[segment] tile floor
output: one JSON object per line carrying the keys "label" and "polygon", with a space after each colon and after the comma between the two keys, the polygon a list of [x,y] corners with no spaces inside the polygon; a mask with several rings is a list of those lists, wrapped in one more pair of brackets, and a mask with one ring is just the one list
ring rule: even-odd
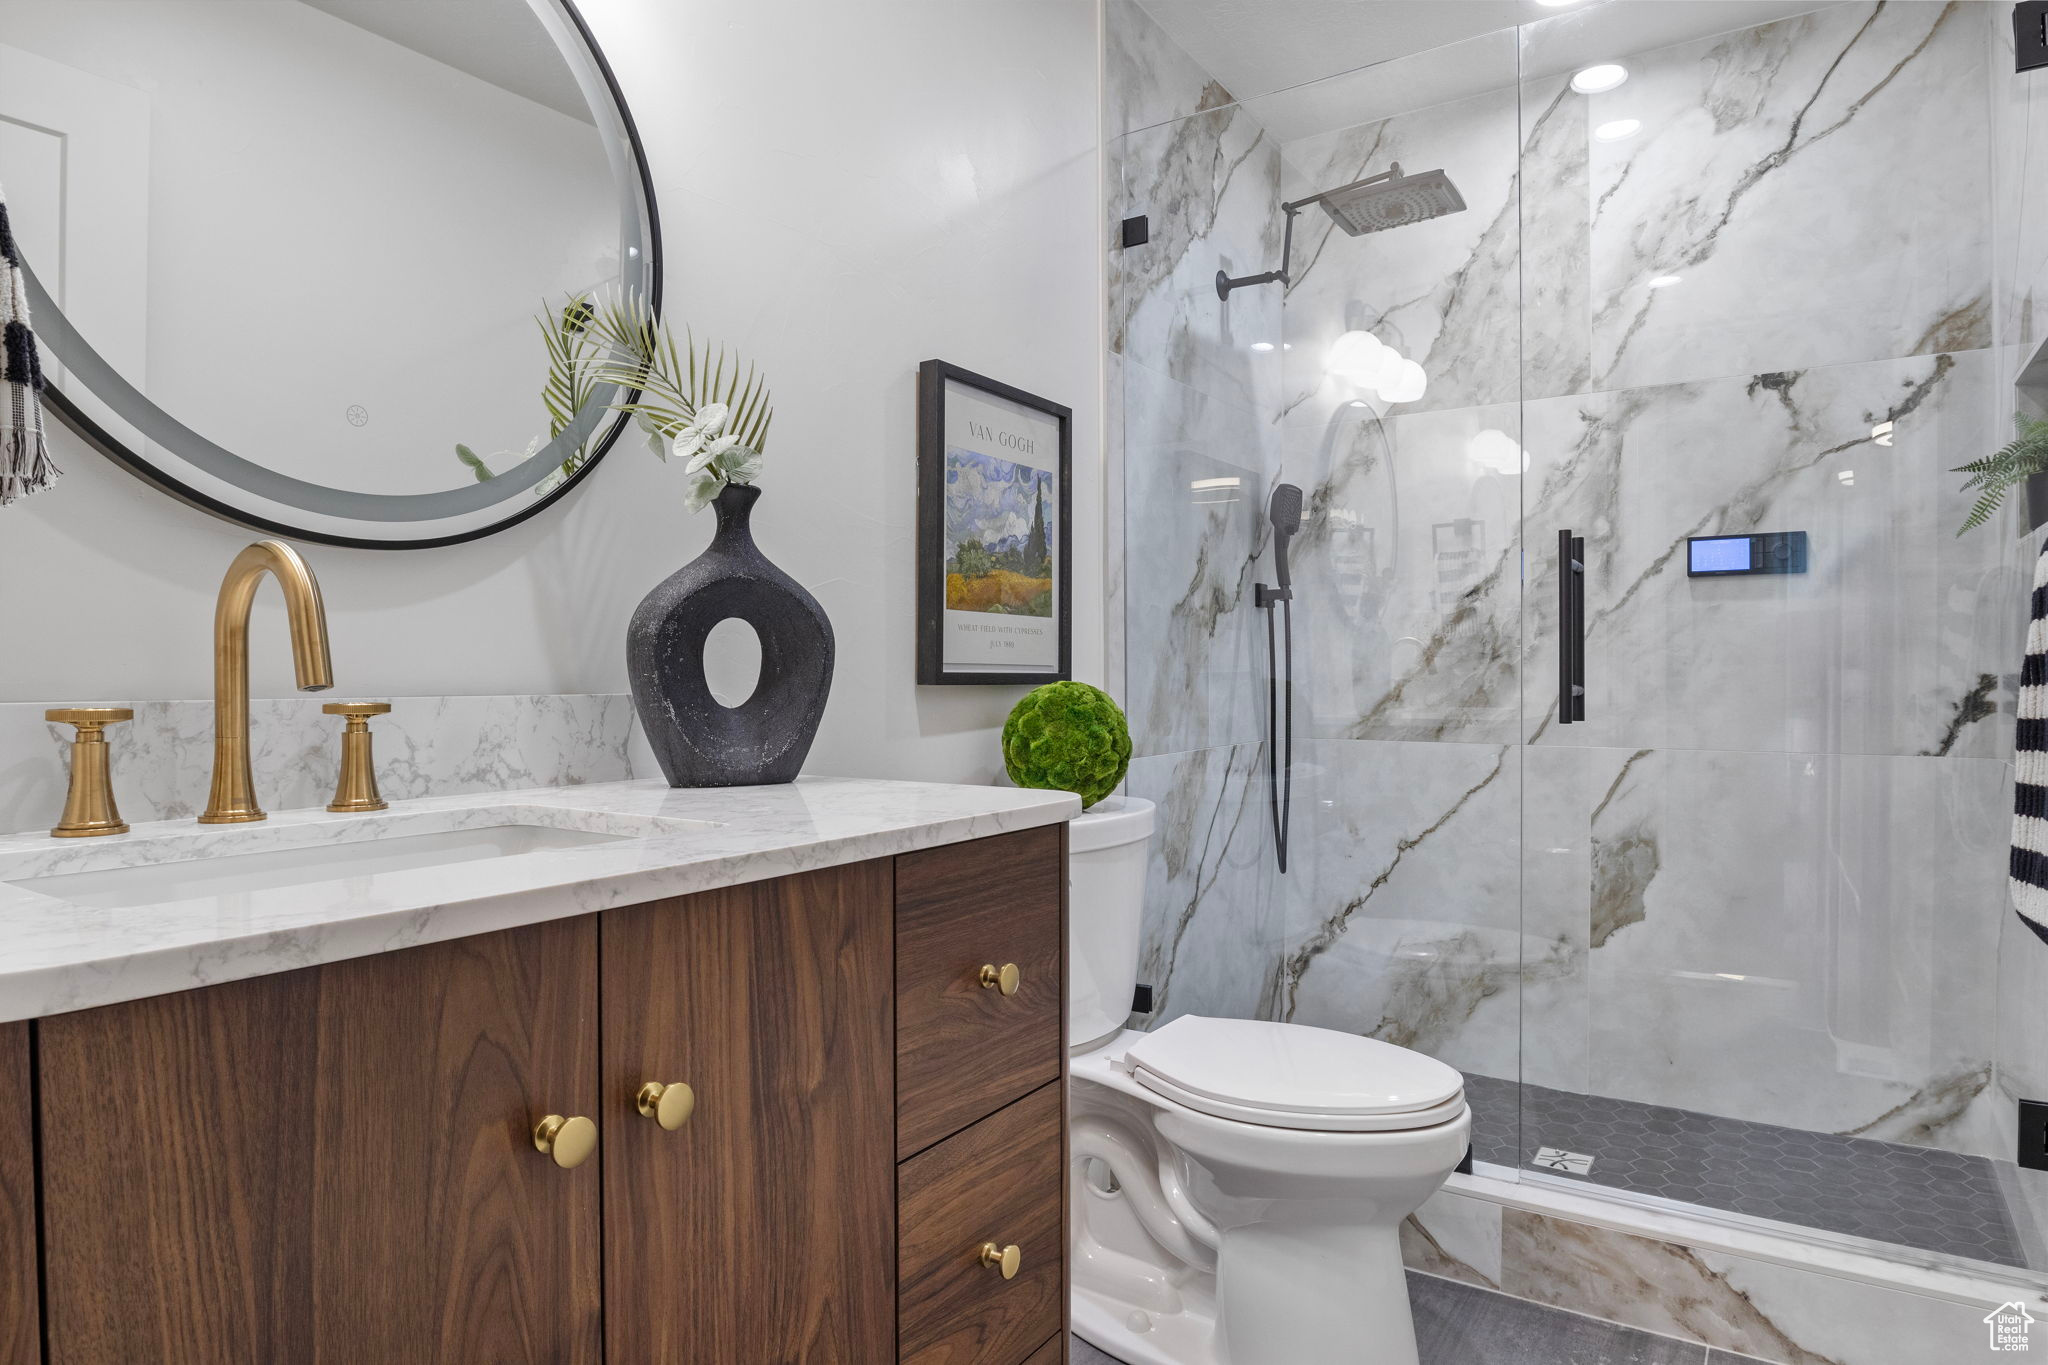
{"label": "tile floor", "polygon": [[[1708,1207],[2012,1266],[2028,1264],[1990,1161],[1933,1149],[1818,1133],[1469,1075],[1466,1090],[1473,1112],[1476,1159],[1506,1166],[1535,1166],[1569,1178]],[[1570,1169],[1577,1163],[1534,1162],[1545,1148],[1593,1158],[1583,1175]]]}
{"label": "tile floor", "polygon": [[[1582,1316],[1432,1276],[1410,1274],[1409,1280],[1421,1365],[1751,1365],[1750,1359]],[[1077,1337],[1072,1344],[1071,1365],[1121,1365]]]}

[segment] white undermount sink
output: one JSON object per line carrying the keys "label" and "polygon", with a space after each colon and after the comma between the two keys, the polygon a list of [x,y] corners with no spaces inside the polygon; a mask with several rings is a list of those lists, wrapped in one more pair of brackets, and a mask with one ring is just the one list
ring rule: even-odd
{"label": "white undermount sink", "polygon": [[[649,817],[628,821],[630,832],[576,828],[569,812],[506,812],[502,821],[471,814],[461,827],[420,829],[421,825],[453,824],[447,812],[427,812],[415,817],[388,817],[376,825],[357,826],[346,841],[334,841],[332,824],[261,830],[268,848],[237,851],[235,832],[224,831],[209,838],[179,840],[192,846],[130,844],[136,862],[40,875],[0,875],[8,885],[86,908],[115,909],[345,881],[373,875],[447,866],[609,844],[708,825],[703,822]],[[273,846],[296,838],[305,840],[297,846]]]}

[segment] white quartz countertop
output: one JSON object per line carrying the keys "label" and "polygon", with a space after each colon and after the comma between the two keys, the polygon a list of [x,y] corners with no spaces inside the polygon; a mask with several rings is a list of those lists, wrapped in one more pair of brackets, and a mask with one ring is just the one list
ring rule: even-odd
{"label": "white quartz countertop", "polygon": [[[345,815],[316,810],[277,812],[260,824],[208,826],[186,821],[138,825],[128,834],[72,841],[37,834],[0,837],[0,1022],[31,1018],[372,954],[1065,821],[1080,812],[1079,798],[1062,792],[808,776],[783,786],[677,790],[646,781],[399,801],[382,813]],[[93,883],[38,880],[148,865],[185,874],[250,866],[235,857],[322,848],[418,833],[451,839],[506,826],[612,839],[444,865],[372,870],[317,883],[205,892],[145,904],[97,905],[56,898],[61,889]]]}

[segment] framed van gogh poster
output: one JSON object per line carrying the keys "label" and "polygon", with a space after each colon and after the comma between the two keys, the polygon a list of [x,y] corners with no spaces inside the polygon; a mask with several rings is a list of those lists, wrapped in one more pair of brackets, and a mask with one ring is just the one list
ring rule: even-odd
{"label": "framed van gogh poster", "polygon": [[1071,677],[1071,510],[1072,418],[1071,409],[943,361],[929,359],[919,369],[918,683],[925,684],[1035,684]]}

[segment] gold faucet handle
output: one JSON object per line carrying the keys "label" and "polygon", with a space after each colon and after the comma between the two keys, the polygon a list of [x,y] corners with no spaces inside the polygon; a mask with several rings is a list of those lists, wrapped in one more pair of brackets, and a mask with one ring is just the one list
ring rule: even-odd
{"label": "gold faucet handle", "polygon": [[369,717],[388,713],[393,709],[389,702],[330,702],[323,704],[322,710],[326,714],[346,717],[353,721],[361,721],[366,723]]}
{"label": "gold faucet handle", "polygon": [[125,707],[69,707],[48,709],[45,713],[46,721],[69,724],[79,727],[81,733],[89,731],[98,732],[106,725],[133,720],[134,709]]}
{"label": "gold faucet handle", "polygon": [[64,813],[50,834],[61,839],[125,833],[131,828],[119,817],[111,785],[108,745],[104,733],[105,726],[133,719],[132,707],[72,707],[46,709],[45,720],[77,727],[71,750],[71,772]]}
{"label": "gold faucet handle", "polygon": [[345,717],[346,721],[342,738],[342,761],[334,799],[327,807],[328,811],[344,813],[382,810],[389,806],[377,789],[368,717],[389,713],[392,708],[389,702],[327,702],[322,706],[323,713]]}

